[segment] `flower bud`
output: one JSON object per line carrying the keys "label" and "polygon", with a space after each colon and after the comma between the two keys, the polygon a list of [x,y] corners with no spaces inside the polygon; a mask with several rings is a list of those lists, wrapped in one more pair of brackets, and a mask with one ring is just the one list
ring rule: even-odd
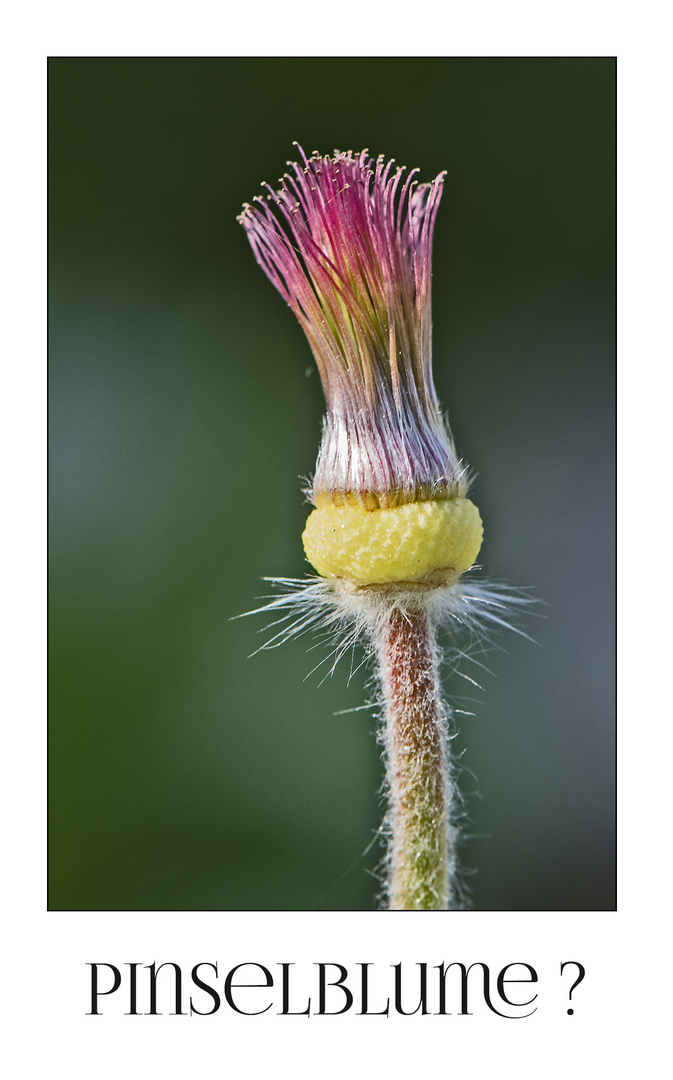
{"label": "flower bud", "polygon": [[[306,334],[320,373],[327,409],[310,497],[316,508],[304,537],[308,558],[321,573],[346,578],[345,566],[364,565],[356,550],[360,543],[373,552],[382,545],[396,552],[387,562],[389,576],[381,579],[381,558],[374,558],[370,569],[351,570],[354,581],[413,580],[443,568],[460,573],[475,560],[481,541],[481,521],[475,507],[465,499],[467,478],[436,396],[431,369],[431,255],[435,218],[442,191],[444,173],[429,183],[417,183],[415,170],[393,169],[393,162],[348,152],[307,158],[299,147],[302,163],[292,163],[277,192],[266,184],[267,194],[246,205],[240,217],[258,262],[294,312]],[[371,512],[458,499],[473,509],[408,514],[405,519],[334,516],[334,508],[349,507]],[[326,557],[330,533],[336,535],[334,552]],[[430,527],[434,541],[420,535]],[[315,515],[330,512],[318,522]]]}

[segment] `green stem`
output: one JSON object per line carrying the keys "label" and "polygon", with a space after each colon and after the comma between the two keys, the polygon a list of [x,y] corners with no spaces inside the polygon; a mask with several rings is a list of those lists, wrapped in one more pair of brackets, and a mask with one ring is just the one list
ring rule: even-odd
{"label": "green stem", "polygon": [[450,821],[450,775],[447,759],[447,726],[438,673],[438,656],[433,627],[425,610],[394,608],[380,629],[378,643],[379,668],[385,706],[385,748],[389,797],[388,823],[390,834],[388,896],[390,908],[398,910],[443,910],[451,906],[450,883],[453,861],[453,839]]}

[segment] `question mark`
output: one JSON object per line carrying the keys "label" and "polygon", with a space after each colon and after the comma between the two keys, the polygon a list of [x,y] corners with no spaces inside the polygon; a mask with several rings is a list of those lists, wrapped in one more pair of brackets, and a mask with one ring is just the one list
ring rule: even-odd
{"label": "question mark", "polygon": [[[572,985],[569,992],[569,1000],[572,1000],[572,994],[575,989],[585,977],[585,969],[581,963],[573,961],[561,963],[561,975],[565,967],[571,965],[576,967],[579,973],[575,981]],[[567,1011],[568,1015],[573,1015],[574,1011],[572,1008],[568,1008]]]}

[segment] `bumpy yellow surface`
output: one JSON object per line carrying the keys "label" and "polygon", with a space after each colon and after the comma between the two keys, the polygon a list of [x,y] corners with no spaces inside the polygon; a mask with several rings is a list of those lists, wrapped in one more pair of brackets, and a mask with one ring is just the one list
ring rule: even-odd
{"label": "bumpy yellow surface", "polygon": [[320,507],[310,514],[302,538],[307,558],[322,576],[343,578],[360,585],[419,580],[436,571],[454,570],[458,575],[473,564],[481,547],[483,528],[478,508],[469,500],[462,497],[444,500],[409,503],[391,508],[372,510],[350,505]]}

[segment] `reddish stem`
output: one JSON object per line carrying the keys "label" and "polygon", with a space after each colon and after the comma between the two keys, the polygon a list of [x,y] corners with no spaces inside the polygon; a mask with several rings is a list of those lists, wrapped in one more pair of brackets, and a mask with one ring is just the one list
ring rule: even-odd
{"label": "reddish stem", "polygon": [[453,848],[449,817],[449,773],[447,765],[447,727],[438,674],[438,659],[434,633],[429,617],[423,610],[394,608],[379,633],[378,653],[385,708],[385,744],[389,793],[389,827],[391,836],[388,891],[390,908],[406,910],[447,909],[450,901],[449,890],[453,856]]}

